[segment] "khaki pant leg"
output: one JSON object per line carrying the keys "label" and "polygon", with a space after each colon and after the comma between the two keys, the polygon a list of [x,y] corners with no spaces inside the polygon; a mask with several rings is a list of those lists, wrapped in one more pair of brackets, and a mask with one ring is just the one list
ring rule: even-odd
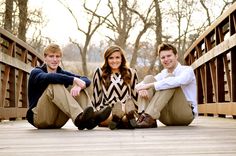
{"label": "khaki pant leg", "polygon": [[72,97],[68,90],[63,86],[65,85],[61,85],[55,84],[57,85],[48,85],[51,86],[52,90],[49,90],[53,93],[52,102],[58,106],[60,110],[61,110],[68,116],[72,119],[73,122],[79,114],[83,112],[83,110],[76,100]]}
{"label": "khaki pant leg", "polygon": [[182,126],[186,126],[190,124],[193,121],[194,117],[192,111],[191,105],[190,104],[186,99],[184,94],[181,88],[179,87],[180,88],[176,88],[173,96],[168,103],[168,105],[161,111],[161,115],[159,119],[163,124],[173,126],[177,125]]}
{"label": "khaki pant leg", "polygon": [[[83,110],[77,102],[71,95],[68,90],[63,86],[65,85],[54,84],[50,84],[43,94],[40,98],[37,105],[38,106],[33,109],[34,115],[34,123],[41,127],[42,128],[46,127],[45,128],[49,127],[46,125],[53,125],[53,127],[55,127],[55,121],[56,119],[60,119],[61,120],[56,122],[60,126],[63,122],[67,121],[70,117],[74,123],[75,118],[83,111]],[[58,114],[63,115],[58,118]]]}
{"label": "khaki pant leg", "polygon": [[79,95],[75,97],[75,99],[79,104],[83,110],[88,107],[91,106],[89,107],[93,107],[93,105],[92,105],[90,97],[86,89],[85,89],[81,90],[81,91]]}
{"label": "khaki pant leg", "polygon": [[69,119],[69,118],[64,112],[60,111],[58,114],[56,121],[55,119],[55,123],[54,123],[56,128],[60,128],[64,126]]}
{"label": "khaki pant leg", "polygon": [[[43,129],[50,128],[60,128],[58,122],[56,125],[56,121],[61,111],[52,103],[51,103],[45,99],[47,98],[42,98],[40,102],[39,101],[37,107],[33,108],[32,110],[34,114],[34,123],[35,127],[40,129],[43,128]],[[69,118],[67,115],[63,120],[63,121],[60,121],[61,128],[68,120]],[[64,123],[62,122],[64,121]],[[42,100],[43,99],[45,100]]]}
{"label": "khaki pant leg", "polygon": [[[150,98],[149,99],[145,99],[139,96],[138,101],[138,105],[137,103],[138,107],[138,113],[140,113],[146,110],[147,106],[149,105],[150,101],[153,96],[155,92],[154,88],[150,88],[149,90],[148,88],[148,93]],[[154,77],[155,76],[150,75],[146,75],[148,76],[145,76],[143,82],[146,83],[151,83],[156,81]]]}
{"label": "khaki pant leg", "polygon": [[40,98],[36,107],[32,110],[34,113],[34,123],[35,127],[40,128],[60,128],[65,125],[69,118],[69,117],[56,106],[48,96],[48,92],[46,89],[45,91],[41,97]]}
{"label": "khaki pant leg", "polygon": [[161,112],[163,108],[167,105],[169,101],[172,97],[174,93],[175,89],[166,89],[168,90],[156,91],[156,92],[152,98],[147,108],[146,107],[145,113],[149,114],[150,115],[155,119],[159,119],[160,115]]}

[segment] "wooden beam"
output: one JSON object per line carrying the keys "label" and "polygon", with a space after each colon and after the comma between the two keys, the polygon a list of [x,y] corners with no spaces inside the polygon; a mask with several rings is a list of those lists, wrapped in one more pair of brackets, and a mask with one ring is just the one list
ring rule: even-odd
{"label": "wooden beam", "polygon": [[185,59],[187,55],[189,55],[192,50],[193,49],[210,33],[221,23],[232,14],[234,14],[236,11],[236,3],[233,3],[228,10],[223,13],[220,17],[218,17],[216,21],[212,23],[210,27],[208,27],[208,29],[196,40],[186,52],[184,55],[184,57]]}
{"label": "wooden beam", "polygon": [[227,115],[236,115],[236,102],[224,102],[220,103],[211,103],[199,104],[198,107],[199,113],[203,114],[207,114],[222,115],[222,114]]}
{"label": "wooden beam", "polygon": [[196,60],[195,61],[191,66],[192,66],[194,70],[195,69],[201,66],[207,62],[220,55],[227,52],[231,49],[236,46],[236,34],[235,34],[232,36],[227,40],[225,40],[225,41],[221,43],[217,46],[213,48],[209,51]]}
{"label": "wooden beam", "polygon": [[27,64],[26,64],[18,59],[11,57],[9,55],[2,53],[0,53],[0,62],[4,62],[3,63],[11,66],[26,72],[29,73],[30,73],[30,72],[33,68],[33,67]]}
{"label": "wooden beam", "polygon": [[[231,96],[232,98],[231,93],[232,95],[231,91],[232,93],[231,88],[231,78],[230,80],[231,76],[230,67],[229,68],[230,64],[231,66],[232,60],[229,60],[228,62],[227,55],[227,54],[224,54],[223,59],[225,70],[226,81],[228,89],[229,95],[230,100],[228,101],[231,101]],[[231,53],[227,53],[229,54]]]}
{"label": "wooden beam", "polygon": [[4,75],[2,81],[2,107],[4,108],[5,107],[5,103],[7,91],[7,86],[9,78],[10,70],[10,66],[6,65],[5,66]]}
{"label": "wooden beam", "polygon": [[232,96],[231,101],[236,102],[236,67],[235,69],[236,65],[236,47],[234,47],[231,51],[231,61],[232,59],[231,64],[231,98]]}
{"label": "wooden beam", "polygon": [[37,52],[30,46],[26,43],[19,39],[18,38],[7,31],[0,27],[0,32],[1,36],[5,36],[7,39],[16,42],[14,43],[18,45],[16,46],[25,47],[23,48],[29,51],[34,55],[41,59],[42,61],[43,59],[43,58],[41,54]]}

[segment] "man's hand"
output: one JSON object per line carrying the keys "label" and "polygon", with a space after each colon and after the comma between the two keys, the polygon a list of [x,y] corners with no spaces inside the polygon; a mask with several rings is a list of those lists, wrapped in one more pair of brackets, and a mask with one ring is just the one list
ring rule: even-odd
{"label": "man's hand", "polygon": [[75,85],[76,86],[73,86],[70,92],[70,94],[74,97],[78,96],[80,93],[80,91],[83,89],[79,86]]}
{"label": "man's hand", "polygon": [[73,83],[78,86],[82,89],[86,88],[86,83],[82,80],[76,77],[75,76],[74,81]]}
{"label": "man's hand", "polygon": [[149,95],[147,90],[139,90],[138,93],[140,97],[147,99],[149,98]]}

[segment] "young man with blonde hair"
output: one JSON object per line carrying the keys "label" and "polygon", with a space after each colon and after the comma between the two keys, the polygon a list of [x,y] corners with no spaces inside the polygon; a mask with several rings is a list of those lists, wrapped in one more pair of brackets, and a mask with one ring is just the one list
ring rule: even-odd
{"label": "young man with blonde hair", "polygon": [[197,107],[196,92],[196,80],[195,75],[193,69],[189,66],[185,66],[180,64],[177,60],[178,56],[176,48],[172,44],[164,43],[159,46],[158,50],[160,61],[164,68],[162,71],[155,76],[149,75],[145,77],[143,81],[136,86],[140,98],[138,103],[143,106],[144,111],[137,120],[137,124],[136,128],[153,128],[157,127],[156,119],[157,119],[164,124],[170,126],[174,126],[176,125],[181,126],[186,126],[190,124],[198,113]]}
{"label": "young man with blonde hair", "polygon": [[[92,129],[98,125],[101,122],[105,120],[109,117],[111,110],[112,109],[108,107],[96,112],[94,112],[90,99],[85,89],[90,85],[91,81],[87,77],[78,75],[64,70],[59,66],[62,58],[62,51],[58,44],[50,44],[45,48],[44,53],[44,64],[41,66],[33,69],[30,74],[28,85],[28,90],[29,108],[27,112],[27,121],[37,128],[41,129],[56,128],[60,128],[65,125],[67,121],[71,118],[73,122],[78,128],[79,130],[88,129]],[[66,89],[71,85],[71,90]]]}

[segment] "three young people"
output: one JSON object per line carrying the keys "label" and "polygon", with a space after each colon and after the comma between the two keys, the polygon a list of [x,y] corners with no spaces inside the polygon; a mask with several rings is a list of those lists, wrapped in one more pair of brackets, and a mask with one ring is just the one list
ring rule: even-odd
{"label": "three young people", "polygon": [[[90,85],[90,81],[87,77],[81,76],[62,70],[59,66],[62,55],[59,45],[50,45],[46,48],[44,53],[45,63],[42,67],[37,67],[31,72],[29,80],[29,98],[30,108],[27,114],[27,120],[37,128],[60,128],[71,118],[72,120],[79,129],[92,129],[97,126],[107,126],[111,129],[130,128],[153,128],[157,127],[156,120],[160,120],[164,125],[189,125],[197,114],[196,87],[196,80],[192,67],[181,65],[178,61],[178,55],[175,47],[168,43],[164,43],[159,46],[158,52],[161,63],[164,69],[155,76],[147,75],[142,82],[138,83],[138,77],[136,71],[126,65],[126,59],[124,55],[124,51],[121,47],[114,45],[107,48],[104,54],[104,63],[101,67],[97,68],[93,76],[93,93],[91,103],[89,97],[85,89]],[[54,46],[60,53],[51,53]],[[65,88],[70,85],[73,86],[70,92]],[[136,114],[141,114],[136,121]],[[48,120],[48,116],[53,119]]]}

